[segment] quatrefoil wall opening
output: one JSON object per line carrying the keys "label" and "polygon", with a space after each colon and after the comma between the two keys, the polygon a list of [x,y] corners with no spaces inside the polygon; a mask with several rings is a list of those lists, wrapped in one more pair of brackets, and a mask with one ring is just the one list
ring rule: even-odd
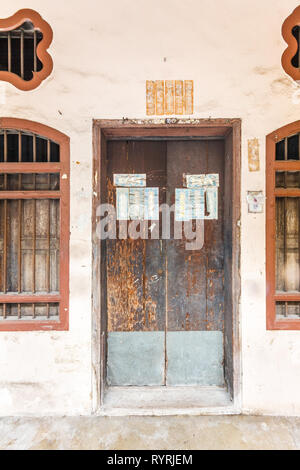
{"label": "quatrefoil wall opening", "polygon": [[29,9],[24,9],[5,19],[0,19],[0,80],[8,82],[21,90],[28,91],[36,88],[51,74],[53,67],[53,61],[47,50],[52,41],[53,33],[50,26],[36,11]]}
{"label": "quatrefoil wall opening", "polygon": [[298,6],[288,18],[284,21],[282,28],[282,34],[285,41],[288,45],[282,56],[282,64],[283,68],[288,75],[295,81],[300,83],[300,6]]}

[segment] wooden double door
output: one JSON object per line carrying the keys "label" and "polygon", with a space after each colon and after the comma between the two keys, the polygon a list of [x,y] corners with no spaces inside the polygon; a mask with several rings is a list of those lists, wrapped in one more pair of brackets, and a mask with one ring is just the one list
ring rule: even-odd
{"label": "wooden double door", "polygon": [[[144,175],[145,188],[154,188],[159,199],[154,203],[168,207],[176,204],[176,190],[186,188],[186,175],[218,175],[216,218],[210,218],[206,198],[202,200],[204,216],[200,222],[203,240],[196,249],[187,245],[196,232],[196,220],[189,224],[190,234],[184,232],[184,223],[175,220],[176,216],[171,212],[169,234],[161,211],[157,220],[116,220],[116,238],[105,240],[105,252],[107,335],[107,383],[111,386],[144,386],[209,385],[224,386],[224,380],[224,240],[224,140],[117,140],[107,142],[106,179],[105,200],[120,211],[117,193],[118,175]],[[135,232],[141,231],[141,237],[131,237],[128,228],[133,221]],[[178,239],[178,225],[182,225],[182,237]],[[130,187],[126,204],[130,204]],[[124,226],[128,237],[124,239]],[[177,236],[173,231],[177,225]],[[139,203],[145,206],[144,200]]]}

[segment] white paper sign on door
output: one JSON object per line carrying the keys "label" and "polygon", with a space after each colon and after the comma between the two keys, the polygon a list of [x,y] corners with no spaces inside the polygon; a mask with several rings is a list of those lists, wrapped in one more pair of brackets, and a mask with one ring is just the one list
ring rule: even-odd
{"label": "white paper sign on door", "polygon": [[184,221],[204,219],[204,204],[205,203],[204,196],[204,189],[200,188],[189,189],[181,188],[175,188],[175,221]]}
{"label": "white paper sign on door", "polygon": [[122,187],[116,189],[117,220],[159,220],[159,188],[126,188]]}
{"label": "white paper sign on door", "polygon": [[219,175],[217,174],[201,174],[197,175],[185,175],[186,183],[186,187],[188,188],[219,187]]}
{"label": "white paper sign on door", "polygon": [[114,185],[120,187],[145,187],[146,185],[146,174],[114,174]]}

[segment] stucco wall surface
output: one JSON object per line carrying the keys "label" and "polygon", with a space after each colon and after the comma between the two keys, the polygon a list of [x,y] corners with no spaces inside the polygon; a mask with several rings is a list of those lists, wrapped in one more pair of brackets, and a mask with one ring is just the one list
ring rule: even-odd
{"label": "stucco wall surface", "polygon": [[[91,409],[91,253],[92,147],[92,119],[145,118],[145,80],[150,79],[194,79],[195,118],[242,118],[242,134],[241,303],[242,361],[242,408],[247,412],[300,415],[300,332],[265,331],[265,213],[256,215],[247,213],[246,194],[248,190],[265,190],[265,136],[272,131],[300,118],[300,88],[286,75],[281,66],[281,56],[285,48],[280,25],[299,3],[295,0],[226,0],[151,0],[90,0],[82,1],[34,0],[1,3],[0,17],[4,19],[23,7],[36,9],[53,28],[54,38],[49,50],[54,60],[54,72],[39,88],[29,92],[19,91],[9,84],[0,83],[0,115],[28,119],[49,125],[67,134],[71,140],[70,332],[13,332],[0,334],[0,414],[89,414]],[[249,173],[247,162],[247,139],[259,138],[261,164],[259,172]]]}

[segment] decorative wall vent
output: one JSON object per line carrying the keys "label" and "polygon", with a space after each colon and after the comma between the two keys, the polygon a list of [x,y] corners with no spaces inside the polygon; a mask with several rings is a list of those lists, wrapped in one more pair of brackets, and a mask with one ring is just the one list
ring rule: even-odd
{"label": "decorative wall vent", "polygon": [[284,39],[288,45],[288,48],[284,52],[282,58],[282,65],[286,73],[292,77],[296,81],[300,83],[300,6],[298,6],[293,12],[285,21],[282,28],[282,34]]}
{"label": "decorative wall vent", "polygon": [[146,80],[146,115],[189,115],[193,114],[193,80],[155,80],[157,81]]}
{"label": "decorative wall vent", "polygon": [[20,89],[25,91],[34,89],[39,86],[42,81],[50,75],[53,67],[52,59],[47,50],[52,40],[53,34],[50,26],[36,11],[29,9],[22,9],[9,18],[4,19],[0,19],[0,80],[6,81]]}

